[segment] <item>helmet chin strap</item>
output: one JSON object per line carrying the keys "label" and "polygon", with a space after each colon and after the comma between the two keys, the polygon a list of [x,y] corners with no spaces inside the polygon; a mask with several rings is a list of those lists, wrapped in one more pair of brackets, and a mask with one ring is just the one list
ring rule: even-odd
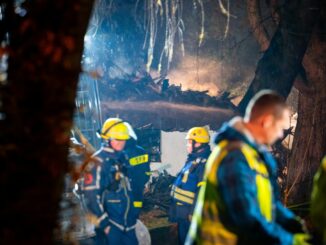
{"label": "helmet chin strap", "polygon": [[192,141],[192,152],[190,153],[196,153],[201,152],[199,151],[205,147],[205,144],[201,143],[200,146],[196,147],[195,146],[195,145],[197,142],[193,140]]}
{"label": "helmet chin strap", "polygon": [[112,148],[111,143],[111,139],[105,140],[104,138],[103,142],[104,141],[105,146],[107,146],[111,148]]}

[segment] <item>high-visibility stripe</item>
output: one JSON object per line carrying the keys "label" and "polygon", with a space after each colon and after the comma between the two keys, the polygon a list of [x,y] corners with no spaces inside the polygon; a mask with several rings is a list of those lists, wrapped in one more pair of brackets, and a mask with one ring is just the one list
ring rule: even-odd
{"label": "high-visibility stripe", "polygon": [[107,213],[104,213],[102,216],[97,219],[97,223],[100,224],[104,219],[108,217]]}
{"label": "high-visibility stripe", "polygon": [[149,156],[148,154],[144,154],[144,155],[137,156],[130,159],[129,160],[130,165],[133,166],[139,165],[144,163],[148,162]]}
{"label": "high-visibility stripe", "polygon": [[173,190],[178,193],[188,197],[190,198],[194,198],[195,197],[195,193],[193,192],[184,190],[175,186],[174,186]]}
{"label": "high-visibility stripe", "polygon": [[208,180],[215,185],[217,185],[217,170],[220,164],[224,158],[227,154],[228,153],[225,149],[226,145],[227,147],[228,142],[227,140],[223,140],[216,146],[209,158],[206,165],[205,172],[206,177],[207,175],[207,180]]}
{"label": "high-visibility stripe", "polygon": [[269,179],[266,178],[261,175],[256,175],[256,176],[257,196],[261,213],[266,219],[267,221],[271,221],[272,219],[272,197],[271,192],[272,194],[272,188]]}
{"label": "high-visibility stripe", "polygon": [[193,204],[193,199],[189,198],[177,193],[174,193],[174,198],[178,200],[182,201],[189,204]]}
{"label": "high-visibility stripe", "polygon": [[115,152],[114,151],[112,148],[106,147],[101,148],[103,149],[103,151],[111,153]]}
{"label": "high-visibility stripe", "polygon": [[189,171],[188,169],[187,171],[185,171],[182,178],[182,182],[185,183],[188,181]]}
{"label": "high-visibility stripe", "polygon": [[257,158],[257,152],[247,145],[244,145],[241,149],[241,150],[245,157],[248,163],[249,167],[257,173],[256,176],[257,198],[259,205],[261,213],[266,219],[267,221],[271,221],[272,219],[272,187],[269,178],[268,171],[264,163],[259,162]]}
{"label": "high-visibility stripe", "polygon": [[198,183],[197,186],[198,187],[199,187],[205,184],[205,181],[202,181]]}
{"label": "high-visibility stripe", "polygon": [[112,200],[107,200],[107,202],[112,203],[120,203],[122,201],[118,199],[116,200],[114,200],[110,199]]}
{"label": "high-visibility stripe", "polygon": [[138,208],[142,208],[143,204],[143,202],[139,201],[134,201],[133,203],[134,207]]}
{"label": "high-visibility stripe", "polygon": [[109,222],[114,225],[119,229],[122,231],[129,231],[136,228],[136,224],[132,226],[128,227],[123,226],[111,219],[109,219]]}
{"label": "high-visibility stripe", "polygon": [[215,222],[211,222],[208,220],[204,220],[205,224],[201,227],[201,235],[205,240],[202,241],[200,240],[197,242],[204,245],[236,245],[237,243],[237,236],[229,231],[219,222],[219,223]]}
{"label": "high-visibility stripe", "polygon": [[93,186],[89,186],[83,187],[83,191],[84,189],[86,191],[99,189],[100,188],[94,185]]}
{"label": "high-visibility stripe", "polygon": [[244,155],[247,160],[248,163],[250,168],[253,170],[254,170],[260,174],[265,175],[263,176],[268,176],[268,172],[266,167],[265,164],[259,162],[256,157],[257,157],[257,152],[252,150],[249,146],[245,145],[241,148],[241,151]]}
{"label": "high-visibility stripe", "polygon": [[102,204],[100,195],[96,195],[96,200],[97,204],[101,211],[102,212],[104,212],[104,209]]}

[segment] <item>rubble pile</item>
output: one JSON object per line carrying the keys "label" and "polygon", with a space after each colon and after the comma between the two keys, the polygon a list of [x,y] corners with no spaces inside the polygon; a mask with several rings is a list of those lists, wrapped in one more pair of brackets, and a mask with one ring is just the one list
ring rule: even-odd
{"label": "rubble pile", "polygon": [[157,207],[162,210],[164,211],[168,211],[171,201],[170,190],[171,192],[171,187],[175,179],[175,177],[170,175],[165,169],[162,173],[161,173],[156,177],[152,177],[150,182],[149,182],[147,190],[144,195],[143,207],[144,211],[148,211],[153,209]]}
{"label": "rubble pile", "polygon": [[140,79],[118,79],[107,81],[100,83],[100,88],[102,100],[107,101],[164,101],[182,104],[189,104],[207,107],[216,107],[228,109],[234,109],[236,108],[231,101],[235,97],[231,97],[229,92],[224,92],[216,96],[210,96],[207,91],[196,91],[192,90],[182,91],[182,86],[170,85],[168,79],[153,79],[149,76],[146,76]]}

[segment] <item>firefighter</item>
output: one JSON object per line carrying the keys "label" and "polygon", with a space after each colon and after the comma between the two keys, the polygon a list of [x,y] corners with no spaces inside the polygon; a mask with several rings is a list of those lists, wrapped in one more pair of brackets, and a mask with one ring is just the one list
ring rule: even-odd
{"label": "firefighter", "polygon": [[189,130],[186,137],[187,143],[187,148],[188,156],[185,164],[182,169],[178,174],[173,184],[171,192],[172,202],[169,213],[169,220],[177,223],[179,244],[184,244],[186,236],[188,232],[193,211],[196,201],[198,191],[203,183],[203,175],[207,159],[211,152],[210,149],[209,142],[210,138],[208,130],[204,127],[194,127]]}
{"label": "firefighter", "polygon": [[277,176],[277,164],[267,147],[282,137],[290,115],[289,110],[283,98],[269,90],[264,90],[255,95],[247,107],[244,119],[239,117],[235,118],[221,128],[215,139],[216,146],[210,156],[205,168],[205,184],[200,191],[186,244],[206,244],[241,245],[245,244],[256,245],[266,244],[293,245],[307,245],[308,235],[304,233],[304,227],[301,220],[289,210],[283,206],[279,198],[278,187],[276,182]]}
{"label": "firefighter", "polygon": [[313,223],[319,234],[317,234],[321,236],[322,244],[326,244],[326,189],[326,156],[325,156],[322,161],[319,169],[314,178],[314,182],[312,194],[311,205],[311,216]]}
{"label": "firefighter", "polygon": [[82,187],[86,205],[91,215],[90,216],[93,222],[96,226],[96,243],[101,245],[112,244],[138,244],[135,233],[136,213],[133,207],[133,198],[128,175],[128,162],[125,154],[123,150],[125,146],[126,142],[129,138],[129,133],[125,122],[118,118],[109,118],[104,123],[99,135],[103,140],[103,145],[92,157],[92,161],[84,175],[83,187]]}

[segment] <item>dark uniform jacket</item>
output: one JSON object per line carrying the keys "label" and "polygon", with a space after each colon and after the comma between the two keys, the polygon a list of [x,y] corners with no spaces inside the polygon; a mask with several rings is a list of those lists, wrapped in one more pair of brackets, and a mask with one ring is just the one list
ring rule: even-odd
{"label": "dark uniform jacket", "polygon": [[143,205],[143,195],[145,184],[149,181],[150,167],[149,154],[141,147],[137,145],[135,141],[131,139],[132,140],[128,140],[125,150],[128,158],[129,165],[128,170],[128,174],[130,181],[131,186],[134,199],[133,205],[136,210],[137,216],[138,216],[141,209]]}
{"label": "dark uniform jacket", "polygon": [[206,165],[206,183],[199,194],[198,203],[202,205],[197,205],[194,213],[187,244],[192,244],[193,239],[199,244],[253,244],[268,244],[291,245],[293,240],[293,233],[303,232],[301,224],[294,214],[281,204],[276,180],[277,176],[277,164],[273,157],[264,146],[256,144],[245,128],[240,118],[236,118],[220,130],[215,141],[216,145]]}
{"label": "dark uniform jacket", "polygon": [[211,152],[209,145],[206,145],[201,152],[189,154],[185,164],[181,171],[178,174],[173,184],[171,192],[172,200],[172,204],[170,210],[170,220],[174,222],[180,219],[188,219],[189,215],[192,215],[195,204],[200,187],[203,183],[202,181],[206,162]]}
{"label": "dark uniform jacket", "polygon": [[127,172],[128,162],[123,152],[116,152],[112,149],[108,147],[103,147],[93,155],[93,161],[88,170],[84,175],[83,188],[83,193],[87,208],[95,216],[97,225],[100,229],[104,229],[108,226],[114,225],[121,230],[127,231],[134,228],[137,217],[135,208],[133,206],[133,196]]}

